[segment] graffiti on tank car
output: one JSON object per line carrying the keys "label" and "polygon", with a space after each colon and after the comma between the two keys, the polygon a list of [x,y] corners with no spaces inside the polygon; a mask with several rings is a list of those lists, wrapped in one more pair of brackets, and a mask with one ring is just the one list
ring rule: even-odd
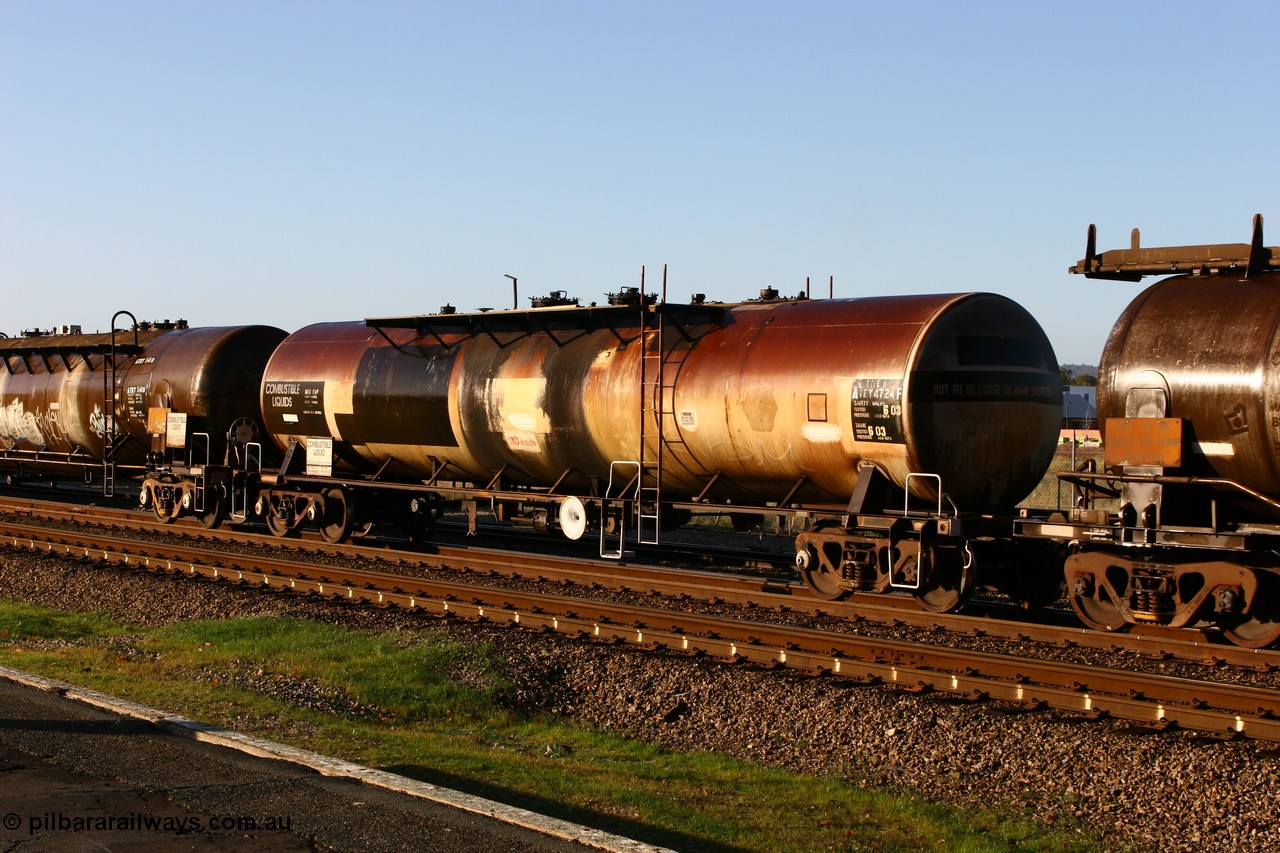
{"label": "graffiti on tank car", "polygon": [[50,410],[46,413],[40,413],[37,417],[37,426],[43,436],[47,437],[50,443],[65,442],[65,434],[60,425],[58,417],[58,409],[59,403],[51,403]]}
{"label": "graffiti on tank car", "polygon": [[504,432],[504,438],[510,450],[525,452],[540,452],[541,450],[537,437],[532,433],[520,431]]}
{"label": "graffiti on tank car", "polygon": [[790,465],[798,464],[800,446],[790,438],[767,435],[760,437],[753,434],[754,441],[745,438],[731,439],[719,439],[705,444],[707,454],[716,458],[733,455],[746,464],[757,466],[765,466],[777,463],[784,463]]}
{"label": "graffiti on tank car", "polygon": [[[93,411],[89,417],[89,426],[94,435],[105,440],[107,434],[106,415],[103,409],[100,405],[95,405]],[[117,418],[112,420],[112,435],[118,435],[120,432]]]}
{"label": "graffiti on tank car", "polygon": [[[22,422],[22,427],[19,431],[11,433],[0,433],[14,444],[24,440],[42,449],[66,440],[58,420],[58,402],[53,402],[48,411],[22,412],[19,418]],[[0,414],[0,418],[7,414],[8,409],[21,404],[14,402]]]}
{"label": "graffiti on tank car", "polygon": [[26,410],[21,400],[15,400],[0,409],[0,434],[13,441],[25,440],[41,448],[45,447],[44,435],[41,431],[39,421],[36,415]]}

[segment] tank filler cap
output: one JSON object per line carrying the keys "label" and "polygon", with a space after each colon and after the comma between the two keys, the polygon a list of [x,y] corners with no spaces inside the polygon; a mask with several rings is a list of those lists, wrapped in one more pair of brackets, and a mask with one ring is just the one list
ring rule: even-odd
{"label": "tank filler cap", "polygon": [[802,292],[795,296],[782,296],[776,288],[768,287],[760,290],[758,298],[745,300],[749,302],[759,303],[776,302],[804,301],[809,298],[806,293]]}
{"label": "tank filler cap", "polygon": [[607,293],[609,306],[630,306],[639,307],[643,305],[652,305],[656,303],[657,293],[642,294],[639,287],[627,287],[616,293]]}
{"label": "tank filler cap", "polygon": [[566,306],[578,306],[580,303],[578,297],[568,297],[566,291],[560,290],[552,291],[548,296],[541,296],[529,297],[532,308],[540,308]]}

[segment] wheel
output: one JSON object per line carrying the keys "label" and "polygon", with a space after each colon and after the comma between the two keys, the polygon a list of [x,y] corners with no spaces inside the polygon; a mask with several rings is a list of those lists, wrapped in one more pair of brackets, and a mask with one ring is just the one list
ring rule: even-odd
{"label": "wheel", "polygon": [[268,528],[272,535],[282,538],[295,538],[301,535],[298,526],[291,526],[288,521],[280,517],[269,507],[265,515],[265,521]]}
{"label": "wheel", "polygon": [[326,543],[337,544],[345,541],[350,537],[353,527],[353,509],[350,496],[341,488],[332,488],[323,492],[324,506],[324,517],[319,527],[321,537]]}
{"label": "wheel", "polygon": [[1280,641],[1280,605],[1277,601],[1277,596],[1280,592],[1280,585],[1269,575],[1262,575],[1260,579],[1259,588],[1249,614],[1229,625],[1224,625],[1223,633],[1233,644],[1250,649],[1259,649],[1266,648]]}
{"label": "wheel", "polygon": [[1235,645],[1252,649],[1263,649],[1271,646],[1280,640],[1280,618],[1261,618],[1255,617],[1223,630],[1224,635]]}
{"label": "wheel", "polygon": [[841,587],[839,575],[829,566],[821,560],[812,547],[805,546],[796,554],[796,564],[804,583],[816,596],[825,600],[836,601],[847,597],[851,592]]}
{"label": "wheel", "polygon": [[205,511],[194,513],[198,523],[205,529],[215,529],[226,519],[225,505],[220,490],[214,489],[207,489],[205,497]]}
{"label": "wheel", "polygon": [[1087,627],[1104,632],[1114,632],[1126,626],[1127,622],[1118,605],[1111,597],[1108,586],[1096,586],[1092,576],[1088,575],[1077,575],[1073,580],[1068,580],[1068,597],[1073,608],[1079,618]]}
{"label": "wheel", "polygon": [[622,528],[622,520],[620,515],[620,511],[614,511],[605,513],[601,520],[601,525],[604,535],[609,536],[617,536]]}
{"label": "wheel", "polygon": [[969,551],[955,548],[928,548],[925,552],[928,556],[927,570],[922,577],[920,587],[912,593],[923,609],[930,612],[941,613],[951,612],[963,605],[973,581],[974,561]]}

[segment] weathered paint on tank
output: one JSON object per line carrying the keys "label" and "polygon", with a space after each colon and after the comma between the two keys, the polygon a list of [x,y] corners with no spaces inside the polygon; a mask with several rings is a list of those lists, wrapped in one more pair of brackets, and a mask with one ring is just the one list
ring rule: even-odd
{"label": "weathered paint on tank", "polygon": [[[104,355],[91,353],[111,344],[110,334],[52,335],[0,341],[7,353],[7,369],[0,373],[0,449],[68,454],[78,451],[94,459],[102,458],[107,419],[102,368]],[[145,348],[163,335],[163,331],[149,330],[139,333],[138,343]],[[129,425],[118,421],[115,431],[128,433]],[[122,369],[128,358],[117,356],[117,368]],[[131,333],[127,343],[134,343]]]}
{"label": "weathered paint on tank", "polygon": [[[1033,488],[1052,457],[1060,418],[1060,388],[1052,348],[1033,318],[1014,302],[988,293],[833,300],[745,306],[734,310],[735,322],[688,354],[675,393],[676,423],[703,473],[718,471],[760,495],[780,500],[802,471],[824,494],[845,501],[855,485],[857,461],[870,460],[900,486],[911,472],[939,473],[945,491],[964,509],[1009,507]],[[930,482],[912,482],[919,497],[935,498]]]}
{"label": "weathered paint on tank", "polygon": [[[262,368],[275,345],[286,336],[283,330],[263,326],[149,330],[138,333],[141,353],[117,357],[112,404],[115,434],[127,437],[118,445],[114,461],[125,466],[143,464],[150,444],[147,432],[148,408],[163,407],[188,414],[188,433],[208,432],[215,447],[220,447],[227,428],[239,417],[258,421],[258,391]],[[43,451],[53,455],[79,454],[101,461],[107,436],[102,357],[86,352],[110,344],[110,335],[90,335],[55,335],[2,341],[0,347],[10,353],[8,370],[0,371],[0,450]],[[133,344],[134,336],[117,334],[117,344]],[[27,470],[39,470],[37,461],[23,461]]]}
{"label": "weathered paint on tank", "polygon": [[1280,495],[1280,273],[1269,273],[1247,280],[1224,276],[1180,277],[1158,281],[1138,296],[1119,318],[1109,336],[1100,362],[1098,399],[1099,419],[1131,417],[1169,417],[1185,419],[1183,473],[1230,478],[1265,494]]}
{"label": "weathered paint on tank", "polygon": [[[694,496],[719,472],[716,495],[762,502],[781,500],[803,474],[809,480],[797,497],[809,501],[846,502],[855,485],[858,460],[871,460],[900,485],[912,470],[939,473],[946,490],[962,509],[1006,508],[1033,488],[1053,455],[1061,409],[1056,361],[1041,328],[1017,303],[988,293],[737,305],[682,313],[681,305],[660,308],[694,330],[692,343],[668,357],[663,395],[664,485],[668,499]],[[641,432],[641,370],[654,382],[656,336],[639,339],[640,312],[624,321],[587,322],[591,309],[547,310],[523,329],[469,334],[444,321],[428,335],[405,328],[372,329],[361,323],[323,324],[302,329],[277,348],[263,377],[263,414],[267,429],[281,449],[293,438],[333,437],[335,459],[357,470],[385,470],[426,480],[447,464],[448,478],[486,483],[500,469],[511,482],[548,485],[572,468],[577,478],[607,478],[610,461],[637,459]],[[650,421],[648,459],[656,458],[657,426]],[[918,492],[931,498],[933,489],[922,481]],[[667,349],[679,333],[667,329]]]}

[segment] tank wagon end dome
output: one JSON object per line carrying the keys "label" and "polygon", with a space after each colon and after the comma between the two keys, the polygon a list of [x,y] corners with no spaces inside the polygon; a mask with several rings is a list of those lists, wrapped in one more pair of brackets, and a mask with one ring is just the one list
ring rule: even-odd
{"label": "tank wagon end dome", "polygon": [[1061,384],[1057,360],[1050,342],[1036,319],[1014,300],[994,293],[960,294],[941,308],[921,332],[911,360],[906,389],[908,431],[918,470],[939,472],[943,488],[962,509],[993,510],[1011,507],[1032,491],[1052,462],[1061,423]]}

